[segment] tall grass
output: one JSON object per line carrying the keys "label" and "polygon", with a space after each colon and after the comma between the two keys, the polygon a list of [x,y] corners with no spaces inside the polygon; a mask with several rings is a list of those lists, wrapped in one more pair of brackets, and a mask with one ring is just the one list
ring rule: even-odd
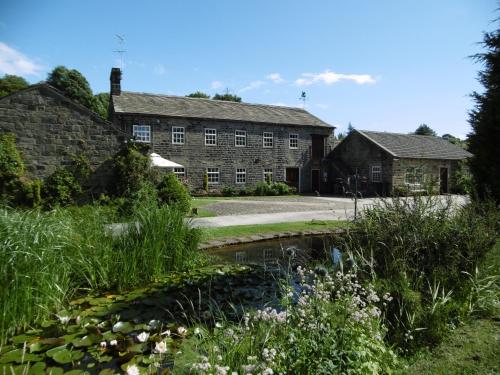
{"label": "tall grass", "polygon": [[471,298],[471,278],[467,275],[472,275],[478,265],[495,243],[498,233],[500,214],[494,203],[472,203],[460,208],[453,208],[449,203],[443,204],[435,196],[381,201],[380,205],[364,212],[361,219],[352,225],[352,230],[344,240],[343,249],[355,256],[362,271],[384,290],[390,292],[395,298],[395,303],[387,314],[390,329],[389,334],[391,341],[410,351],[422,346],[436,344],[448,330],[456,324],[471,311],[470,301],[478,298]]}
{"label": "tall grass", "polygon": [[23,328],[30,324],[44,319],[52,312],[61,307],[74,295],[99,290],[122,290],[157,280],[171,271],[189,268],[201,258],[197,249],[200,236],[199,230],[190,227],[184,220],[184,215],[174,207],[151,204],[138,207],[129,219],[131,223],[119,236],[107,227],[109,218],[101,207],[90,207],[78,209],[57,209],[50,212],[24,211],[0,208],[0,304],[1,320],[0,327],[3,339],[18,328]]}

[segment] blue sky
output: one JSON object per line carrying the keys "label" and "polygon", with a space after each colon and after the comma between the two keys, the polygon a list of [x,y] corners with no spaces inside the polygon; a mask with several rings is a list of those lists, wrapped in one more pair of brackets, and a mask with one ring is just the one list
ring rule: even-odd
{"label": "blue sky", "polygon": [[[440,134],[449,133],[463,138],[469,131],[467,112],[474,106],[469,96],[473,90],[482,90],[476,79],[480,66],[467,57],[481,51],[482,33],[496,28],[492,20],[498,17],[496,0],[460,0],[296,1],[292,0],[218,1],[51,1],[3,0],[0,4],[0,74],[19,74],[32,83],[44,80],[50,70],[59,64],[79,70],[87,77],[95,93],[109,90],[109,69],[118,64],[117,49],[125,49],[122,86],[123,90],[182,95],[198,90],[213,94],[227,89],[243,98],[244,102],[301,106],[299,98],[302,91],[307,92],[306,109],[343,132],[350,121],[358,129],[403,132],[412,132],[422,123],[426,123]],[[119,44],[116,34],[124,36],[124,45]]]}

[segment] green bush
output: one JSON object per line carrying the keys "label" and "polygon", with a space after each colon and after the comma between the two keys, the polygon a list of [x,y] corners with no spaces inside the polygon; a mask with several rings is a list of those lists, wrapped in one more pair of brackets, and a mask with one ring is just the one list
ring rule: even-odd
{"label": "green bush", "polygon": [[261,182],[263,181],[257,183],[254,190],[254,194],[257,196],[262,196],[275,195],[270,186],[270,185],[265,182]]}
{"label": "green bush", "polygon": [[131,141],[126,144],[118,153],[114,158],[114,166],[115,178],[113,182],[115,196],[124,197],[129,197],[140,189],[145,182],[155,182],[155,171],[150,166],[150,160],[147,154],[150,146],[140,143]]}
{"label": "green bush", "polygon": [[[343,239],[343,250],[354,255],[358,262],[358,266],[365,272],[366,278],[384,280],[386,290],[392,292],[398,306],[397,310],[388,312],[389,337],[393,342],[410,351],[422,346],[437,344],[447,330],[466,314],[466,304],[469,299],[470,287],[466,273],[471,274],[495,242],[498,232],[499,213],[494,204],[481,204],[473,203],[461,208],[452,208],[449,201],[444,203],[434,196],[386,200],[373,208],[365,211],[360,219],[353,224],[352,231]],[[403,326],[409,335],[414,337],[414,341],[409,342],[408,337],[401,334]]]}
{"label": "green bush", "polygon": [[15,136],[12,134],[8,133],[6,134],[0,134],[0,200],[9,203],[15,200],[18,195],[21,188],[20,178],[24,175],[24,164],[20,154],[16,147]]}
{"label": "green bush", "polygon": [[277,182],[271,185],[272,189],[276,192],[276,195],[286,195],[290,194],[290,189],[288,185],[282,182]]}
{"label": "green bush", "polygon": [[54,172],[45,179],[43,185],[43,193],[44,201],[49,207],[53,207],[57,205],[64,206],[74,204],[77,198],[82,191],[81,186],[73,174],[67,168],[57,168]]}
{"label": "green bush", "polygon": [[226,186],[221,189],[221,191],[222,195],[226,197],[233,197],[237,195],[237,193],[236,189],[230,186]]}
{"label": "green bush", "polygon": [[170,205],[176,205],[181,212],[188,213],[190,209],[191,198],[186,188],[177,178],[172,172],[165,174],[157,187],[158,191],[158,197],[162,203]]}

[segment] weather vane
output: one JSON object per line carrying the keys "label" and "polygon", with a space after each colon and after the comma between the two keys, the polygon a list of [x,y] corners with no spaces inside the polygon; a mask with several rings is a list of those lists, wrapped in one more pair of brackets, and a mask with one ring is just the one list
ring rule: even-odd
{"label": "weather vane", "polygon": [[120,58],[120,69],[123,70],[123,54],[127,51],[123,49],[123,44],[124,46],[125,39],[123,35],[115,34],[116,38],[117,38],[118,48],[119,49],[112,51],[118,54]]}
{"label": "weather vane", "polygon": [[306,92],[304,91],[302,91],[299,100],[301,100],[303,104],[302,105],[303,108],[305,108],[306,96]]}

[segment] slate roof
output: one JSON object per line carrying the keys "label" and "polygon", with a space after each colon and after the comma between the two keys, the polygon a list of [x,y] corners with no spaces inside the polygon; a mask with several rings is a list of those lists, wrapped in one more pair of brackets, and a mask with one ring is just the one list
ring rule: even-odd
{"label": "slate roof", "polygon": [[306,126],[325,127],[333,128],[333,127],[301,108],[243,103],[206,99],[131,92],[122,92],[121,95],[113,95],[112,99],[115,113],[127,113],[176,117],[221,120],[241,121],[259,123]]}
{"label": "slate roof", "polygon": [[409,134],[405,134],[382,132],[359,130],[355,130],[359,133],[395,157],[402,158],[429,159],[458,160],[464,159],[472,156],[472,154],[458,146],[457,146],[442,138],[433,136],[428,136]]}

